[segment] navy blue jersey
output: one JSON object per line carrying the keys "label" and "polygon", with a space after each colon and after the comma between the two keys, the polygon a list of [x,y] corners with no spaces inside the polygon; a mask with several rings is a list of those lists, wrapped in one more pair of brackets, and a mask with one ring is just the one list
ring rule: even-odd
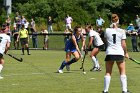
{"label": "navy blue jersey", "polygon": [[[77,51],[76,48],[76,47],[73,42],[71,37],[65,44],[65,51],[68,52],[73,52]],[[78,36],[78,37],[74,34],[73,34],[76,39],[77,45],[80,40],[81,38],[81,35]]]}

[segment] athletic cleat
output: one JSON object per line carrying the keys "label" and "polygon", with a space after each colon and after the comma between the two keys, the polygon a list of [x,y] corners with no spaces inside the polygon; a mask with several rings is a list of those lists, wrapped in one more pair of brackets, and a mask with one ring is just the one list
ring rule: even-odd
{"label": "athletic cleat", "polygon": [[90,69],[90,71],[101,71],[101,68],[99,67],[100,68],[96,67],[92,67],[94,68]]}
{"label": "athletic cleat", "polygon": [[70,71],[70,65],[66,65],[67,72],[68,71]]}
{"label": "athletic cleat", "polygon": [[122,93],[132,93],[128,91],[127,92],[123,91],[122,91]]}
{"label": "athletic cleat", "polygon": [[109,93],[107,92],[101,91],[103,92],[101,93]]}
{"label": "athletic cleat", "polygon": [[62,70],[58,70],[58,73],[63,73],[63,71]]}
{"label": "athletic cleat", "polygon": [[98,71],[101,71],[101,68],[99,66]]}
{"label": "athletic cleat", "polygon": [[4,78],[0,76],[0,79],[2,79]]}
{"label": "athletic cleat", "polygon": [[30,53],[27,55],[32,55]]}

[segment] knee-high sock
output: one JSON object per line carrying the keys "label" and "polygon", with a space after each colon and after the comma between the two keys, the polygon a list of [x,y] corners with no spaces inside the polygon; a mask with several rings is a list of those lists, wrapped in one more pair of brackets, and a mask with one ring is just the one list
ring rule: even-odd
{"label": "knee-high sock", "polygon": [[27,52],[29,55],[29,47],[27,47]]}
{"label": "knee-high sock", "polygon": [[127,79],[126,75],[121,75],[120,78],[121,83],[122,87],[122,91],[128,92],[127,91]]}
{"label": "knee-high sock", "polygon": [[59,69],[60,70],[64,70],[62,69],[66,66],[67,62],[63,61]]}
{"label": "knee-high sock", "polygon": [[22,48],[22,52],[24,55],[24,48]]}
{"label": "knee-high sock", "polygon": [[99,62],[97,58],[96,59],[97,63],[97,67],[100,68]]}
{"label": "knee-high sock", "polygon": [[0,74],[2,70],[3,69],[3,65],[1,63],[0,66]]}
{"label": "knee-high sock", "polygon": [[104,92],[107,92],[108,91],[111,79],[111,76],[105,76],[104,79]]}
{"label": "knee-high sock", "polygon": [[67,65],[69,65],[78,61],[74,58],[68,62],[67,61]]}
{"label": "knee-high sock", "polygon": [[94,67],[98,67],[98,62],[95,56],[92,56],[92,61],[94,65]]}
{"label": "knee-high sock", "polygon": [[77,61],[76,60],[74,57],[73,59],[68,62],[64,61],[62,63],[59,69],[62,70],[63,70],[63,68],[67,65],[69,65]]}

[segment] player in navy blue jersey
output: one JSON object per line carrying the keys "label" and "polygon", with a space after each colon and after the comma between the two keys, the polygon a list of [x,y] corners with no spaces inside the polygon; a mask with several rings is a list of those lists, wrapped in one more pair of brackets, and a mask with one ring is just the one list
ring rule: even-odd
{"label": "player in navy blue jersey", "polygon": [[[85,41],[85,40],[83,36],[81,26],[76,26],[74,29],[74,31],[71,36],[71,37],[67,42],[66,40],[65,46],[66,56],[66,60],[63,61],[58,71],[59,73],[63,73],[63,71],[62,71],[65,66],[68,66],[69,68],[69,65],[76,62],[81,58],[81,54],[78,43],[81,39],[82,41],[82,48],[84,51]],[[71,56],[72,54],[74,57],[74,58],[70,60]]]}

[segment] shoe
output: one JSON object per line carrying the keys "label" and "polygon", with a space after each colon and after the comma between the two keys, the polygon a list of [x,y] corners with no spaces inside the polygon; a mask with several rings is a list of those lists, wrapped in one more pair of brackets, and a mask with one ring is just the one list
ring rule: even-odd
{"label": "shoe", "polygon": [[70,71],[70,65],[66,65],[66,70],[69,71]]}
{"label": "shoe", "polygon": [[99,66],[98,71],[101,71],[101,68]]}
{"label": "shoe", "polygon": [[90,69],[90,71],[101,71],[101,68],[99,67],[100,68],[96,67],[92,67],[94,68]]}
{"label": "shoe", "polygon": [[30,53],[27,55],[32,55]]}
{"label": "shoe", "polygon": [[58,73],[63,73],[63,71],[62,70],[58,70]]}
{"label": "shoe", "polygon": [[107,92],[101,91],[103,92],[101,93],[109,93]]}
{"label": "shoe", "polygon": [[122,91],[122,93],[132,93],[128,91],[127,92],[123,91]]}
{"label": "shoe", "polygon": [[3,79],[2,75],[1,77],[0,75],[0,79]]}

